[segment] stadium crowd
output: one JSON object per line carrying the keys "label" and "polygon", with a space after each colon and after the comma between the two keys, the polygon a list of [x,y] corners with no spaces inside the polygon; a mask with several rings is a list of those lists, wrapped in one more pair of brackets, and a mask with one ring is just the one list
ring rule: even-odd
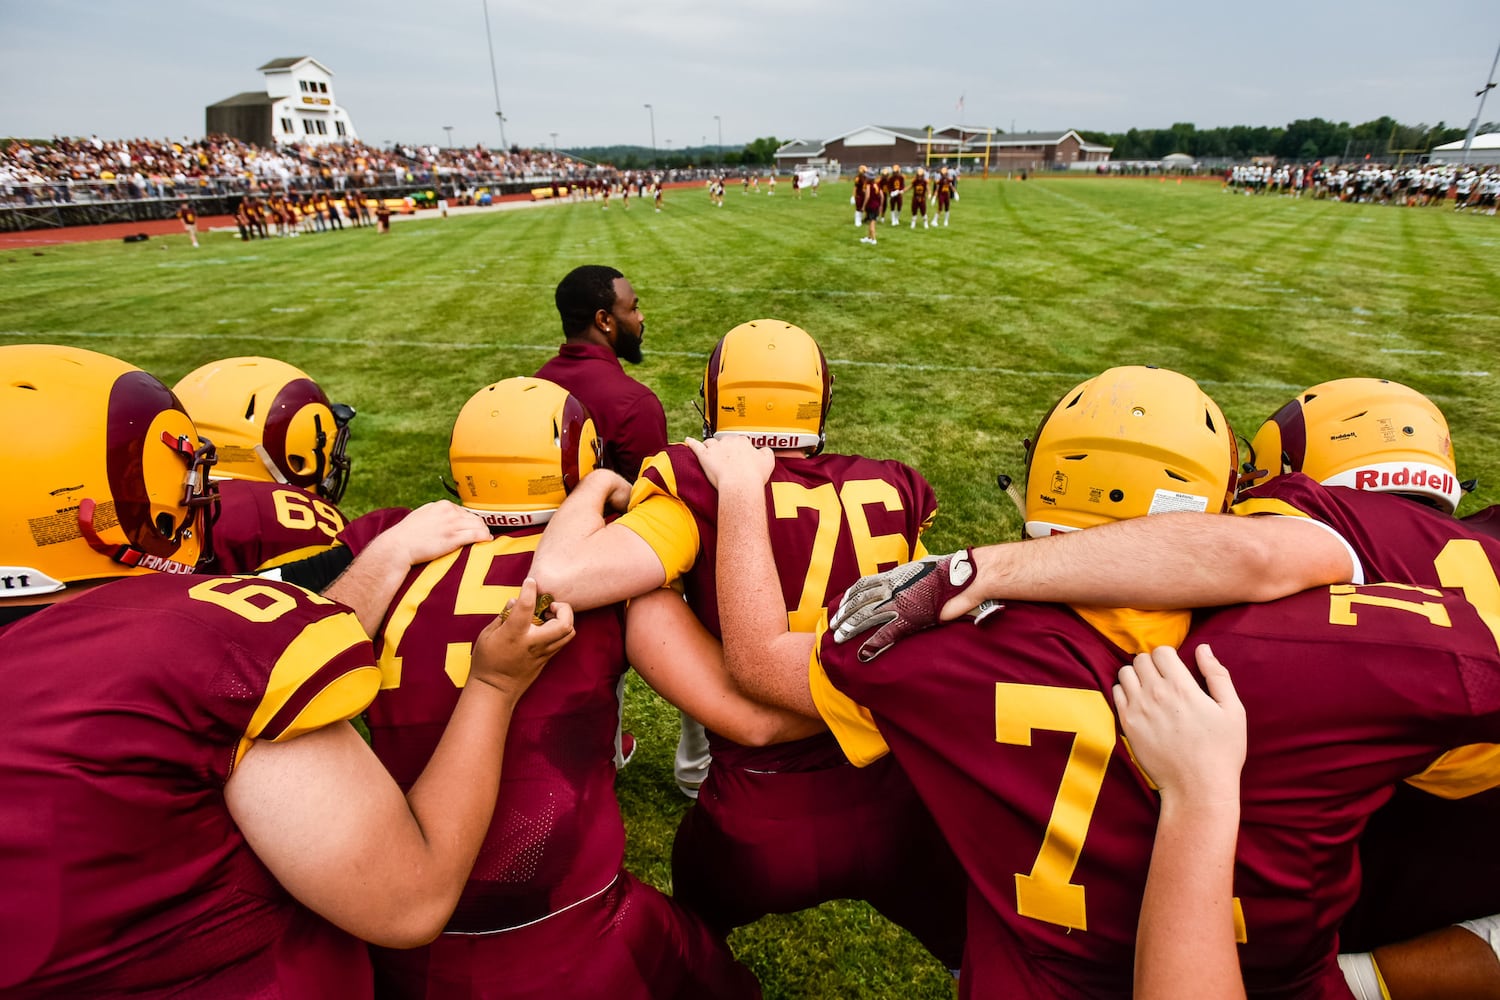
{"label": "stadium crowd", "polygon": [[508,151],[399,145],[385,151],[359,142],[330,145],[293,145],[269,149],[219,134],[194,141],[55,137],[49,142],[12,141],[0,148],[0,205],[21,205],[179,197],[185,195],[328,190],[408,184],[443,184],[457,190],[510,181],[572,181],[590,176],[600,168],[555,152],[514,148]]}
{"label": "stadium crowd", "polygon": [[[1481,997],[1500,988],[1500,867],[1492,843],[1500,775],[1500,511],[1454,516],[1464,492],[1443,413],[1419,392],[1382,379],[1340,378],[1278,401],[1244,453],[1218,405],[1187,375],[1135,365],[1110,369],[1071,388],[1039,422],[1019,499],[1028,540],[930,556],[921,540],[940,500],[917,468],[827,449],[832,376],[813,336],[778,319],[742,322],[705,350],[702,439],[668,446],[661,402],[622,367],[643,361],[644,313],[621,272],[589,265],[567,274],[554,293],[565,342],[537,375],[502,379],[453,404],[450,502],[345,514],[353,407],[335,402],[309,374],[272,358],[224,358],[168,386],[124,361],[69,346],[0,346],[0,421],[21,429],[0,446],[10,482],[0,534],[0,673],[10,697],[0,757],[0,991],[9,996],[757,997],[759,986],[725,941],[733,927],[837,898],[866,899],[956,972],[963,997]],[[712,761],[698,769],[673,851],[670,897],[624,868],[626,833],[613,792],[621,680],[630,668],[707,732]]]}

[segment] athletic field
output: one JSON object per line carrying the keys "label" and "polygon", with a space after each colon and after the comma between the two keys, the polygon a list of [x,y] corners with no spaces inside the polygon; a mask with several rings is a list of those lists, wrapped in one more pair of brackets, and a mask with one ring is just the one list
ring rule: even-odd
{"label": "athletic field", "polygon": [[[964,179],[948,229],[881,228],[877,247],[859,244],[846,184],[823,185],[820,198],[742,194],[735,183],[718,210],[700,188],[669,190],[663,214],[644,201],[569,204],[402,222],[384,237],[369,229],[244,244],[228,233],[208,233],[198,251],[180,234],[129,245],[114,242],[0,251],[0,343],[57,342],[113,353],[172,382],[203,362],[244,353],[275,356],[306,369],[338,400],[355,404],[352,484],[342,506],[349,513],[440,498],[450,422],[470,393],[499,378],[533,372],[562,341],[551,292],[565,271],[581,263],[611,263],[633,280],[646,314],[645,363],[630,371],[661,395],[674,438],[699,433],[694,405],[706,355],[720,335],[741,321],[770,316],[803,326],[821,342],[836,378],[828,448],[908,461],[929,477],[943,506],[927,541],[933,551],[1018,535],[1020,519],[995,487],[996,473],[1023,474],[1021,442],[1063,390],[1110,365],[1146,362],[1195,376],[1246,438],[1295,391],[1330,378],[1360,374],[1398,379],[1430,395],[1450,417],[1461,476],[1480,480],[1460,514],[1500,499],[1500,219],[1452,212],[1222,194],[1217,182],[1076,178],[988,182]],[[765,919],[730,939],[773,997],[950,997],[952,980],[912,942],[861,905],[831,904],[809,914]],[[665,888],[672,831],[686,804],[670,778],[677,717],[632,678],[626,718],[642,747],[618,783],[631,833],[630,867]]]}

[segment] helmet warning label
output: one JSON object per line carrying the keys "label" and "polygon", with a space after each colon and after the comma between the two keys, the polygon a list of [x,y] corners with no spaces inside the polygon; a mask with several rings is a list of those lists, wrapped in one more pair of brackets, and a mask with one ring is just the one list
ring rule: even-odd
{"label": "helmet warning label", "polygon": [[801,420],[813,419],[818,417],[821,412],[821,405],[819,401],[815,400],[807,402],[799,403],[796,410],[796,419]]}
{"label": "helmet warning label", "polygon": [[1208,498],[1192,494],[1158,488],[1154,494],[1147,514],[1182,511],[1205,512],[1208,506]]}
{"label": "helmet warning label", "polygon": [[550,494],[562,491],[564,487],[563,477],[559,475],[550,475],[528,480],[528,495],[533,496]]}
{"label": "helmet warning label", "polygon": [[[72,506],[46,516],[28,519],[28,526],[35,544],[39,547],[76,540],[82,537],[78,521],[78,507]],[[96,530],[103,531],[118,524],[113,501],[96,505],[94,523]]]}

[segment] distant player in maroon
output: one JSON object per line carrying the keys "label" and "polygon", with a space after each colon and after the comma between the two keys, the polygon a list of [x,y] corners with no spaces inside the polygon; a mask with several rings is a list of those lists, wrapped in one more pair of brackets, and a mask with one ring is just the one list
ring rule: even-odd
{"label": "distant player in maroon", "polygon": [[336,543],[336,538],[346,525],[345,517],[334,504],[295,487],[249,480],[222,480],[219,484],[220,512],[213,531],[213,562],[206,567],[208,572],[224,574],[252,573],[313,555]]}
{"label": "distant player in maroon", "polygon": [[[954,964],[961,948],[961,881],[954,859],[900,771],[891,761],[862,770],[851,767],[830,733],[763,747],[746,747],[709,732],[714,761],[694,806],[683,819],[673,848],[673,893],[724,932],[770,913],[795,911],[835,898],[862,898],[910,931],[940,959]],[[766,489],[782,593],[794,630],[811,631],[829,594],[859,577],[860,571],[901,561],[920,549],[919,535],[936,512],[936,497],[921,474],[899,462],[825,453],[809,458],[779,458]],[[711,633],[719,634],[718,589],[716,583],[717,495],[686,446],[673,445],[644,468],[626,522],[641,532],[669,565],[692,563],[683,578],[687,602]],[[655,495],[676,496],[692,514],[698,541],[696,555],[681,551],[683,538],[652,535],[652,525],[633,522],[640,504]],[[824,542],[830,515],[840,525],[831,545]],[[860,542],[849,527],[856,513],[863,523]]]}
{"label": "distant player in maroon", "polygon": [[942,223],[944,227],[948,225],[951,202],[955,194],[956,182],[946,167],[941,170],[936,182],[937,213],[942,216]]}
{"label": "distant player in maroon", "polygon": [[867,225],[867,235],[860,241],[872,244],[876,243],[876,229],[884,204],[884,195],[879,180],[872,180],[866,183],[864,191],[864,199],[861,205]]}
{"label": "distant player in maroon", "polygon": [[912,194],[912,207],[911,228],[915,229],[918,215],[922,217],[923,228],[928,228],[927,211],[927,203],[929,183],[925,168],[918,167],[911,186]]}
{"label": "distant player in maroon", "polygon": [[190,202],[184,202],[178,209],[176,214],[184,226],[185,230],[190,237],[192,244],[196,249],[199,245],[197,235],[197,214]]}
{"label": "distant player in maroon", "polygon": [[899,165],[895,165],[892,169],[889,185],[888,205],[891,225],[899,225],[906,182],[906,178]]}
{"label": "distant player in maroon", "polygon": [[535,375],[562,386],[584,403],[594,418],[605,445],[605,465],[632,481],[646,459],[667,447],[667,429],[662,403],[649,388],[625,374],[620,360],[636,364],[642,360],[641,343],[645,325],[635,290],[617,269],[588,264],[569,273],[558,286],[555,297],[567,342]]}
{"label": "distant player in maroon", "polygon": [[[820,668],[838,689],[874,714],[874,724],[927,802],[971,877],[969,940],[960,986],[963,996],[1130,997],[1136,920],[1155,828],[1157,799],[1119,740],[1109,692],[1125,654],[1063,608],[1013,603],[984,624],[955,623],[906,639],[869,663],[825,634],[818,650]],[[1379,585],[1337,588],[1223,612],[1202,625],[1183,650],[1208,641],[1231,670],[1249,721],[1249,757],[1242,780],[1243,812],[1235,886],[1247,930],[1240,956],[1251,995],[1348,996],[1336,963],[1337,925],[1358,892],[1357,838],[1370,814],[1389,798],[1397,781],[1419,774],[1450,748],[1493,740],[1500,731],[1500,661],[1490,629],[1460,594]]]}
{"label": "distant player in maroon", "polygon": [[[5,654],[0,669],[10,699],[0,757],[0,884],[4,884],[4,946],[0,948],[0,991],[7,997],[154,995],[319,997],[367,994],[371,986],[364,945],[292,900],[253,854],[224,804],[224,784],[252,740],[275,740],[343,718],[322,701],[335,681],[364,685],[366,699],[374,693],[373,654],[364,633],[349,610],[284,584],[163,574],[120,581],[22,619],[0,631]],[[184,635],[215,636],[202,656],[184,655]],[[81,741],[89,745],[87,761],[77,755]]]}

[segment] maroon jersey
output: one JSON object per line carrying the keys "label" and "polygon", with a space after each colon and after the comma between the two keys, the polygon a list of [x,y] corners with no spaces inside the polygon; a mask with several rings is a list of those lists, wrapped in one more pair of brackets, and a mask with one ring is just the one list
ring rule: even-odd
{"label": "maroon jersey", "polygon": [[[868,664],[826,634],[817,650],[823,673],[866,710],[948,837],[970,877],[969,942],[960,986],[965,996],[1126,997],[1131,995],[1135,931],[1155,832],[1158,800],[1121,741],[1109,693],[1125,654],[1064,608],[1015,603],[985,624],[955,623],[909,638]],[[1419,773],[1448,748],[1494,738],[1500,731],[1500,659],[1490,630],[1461,594],[1379,585],[1314,591],[1271,604],[1226,610],[1205,622],[1184,648],[1209,640],[1231,670],[1247,714],[1249,756],[1241,782],[1244,805],[1234,882],[1247,930],[1240,957],[1250,991],[1263,996],[1348,997],[1335,960],[1338,921],[1353,902],[1359,879],[1355,845],[1365,821],[1404,777]]]}
{"label": "maroon jersey", "polygon": [[884,202],[884,194],[878,182],[873,182],[866,185],[864,196],[861,207],[867,218],[879,215],[882,210]]}
{"label": "maroon jersey", "polygon": [[628,480],[634,480],[643,462],[667,446],[666,420],[661,402],[649,388],[625,374],[621,363],[611,348],[603,345],[580,343],[564,343],[557,354],[536,372],[536,377],[554,382],[579,399],[588,408],[605,447],[605,464]]}
{"label": "maroon jersey", "polygon": [[[963,947],[963,873],[899,767],[852,768],[829,733],[761,748],[744,747],[709,732],[714,763],[673,844],[673,881],[676,898],[698,911],[720,932],[773,912],[790,912],[836,898],[862,898],[912,933],[940,960],[955,965]],[[914,470],[897,462],[838,455],[778,459],[766,488],[770,533],[789,622],[794,629],[812,631],[828,598],[861,576],[925,554],[918,537],[937,511],[932,487]],[[620,520],[651,544],[672,576],[682,574],[689,606],[715,635],[719,633],[717,566],[717,495],[686,446],[676,445],[649,461],[633,491],[631,511]]]}
{"label": "maroon jersey", "polygon": [[304,997],[343,995],[369,981],[364,947],[291,899],[250,850],[224,803],[224,788],[234,766],[254,740],[280,740],[357,715],[375,694],[379,677],[364,630],[346,608],[292,586],[260,580],[162,575],[113,582],[18,621],[0,633],[0,675],[7,691],[6,738],[0,745],[0,992],[9,997],[194,995]]}
{"label": "maroon jersey", "polygon": [[[380,993],[388,998],[590,998],[606,993],[623,998],[759,997],[756,980],[698,918],[622,869],[625,832],[614,791],[613,741],[618,710],[617,683],[626,668],[621,611],[618,605],[577,615],[577,639],[551,660],[512,715],[495,815],[445,935],[429,946],[405,951],[373,950]],[[368,713],[373,749],[405,789],[415,782],[438,744],[468,673],[471,645],[485,625],[519,592],[541,533],[539,527],[502,535],[412,570],[400,588],[382,627],[378,658],[386,686]],[[580,942],[587,942],[588,961],[578,964]],[[396,511],[381,511],[378,519],[391,520]]]}
{"label": "maroon jersey", "polygon": [[336,543],[337,536],[346,527],[346,519],[334,504],[296,487],[257,481],[223,480],[218,483],[220,496],[219,513],[212,530],[213,561],[203,567],[207,572],[222,574],[244,574],[256,572],[313,555]]}
{"label": "maroon jersey", "polygon": [[[769,531],[790,626],[795,631],[813,632],[831,595],[839,593],[863,575],[884,570],[925,554],[918,537],[936,515],[937,503],[932,488],[918,472],[899,462],[824,453],[811,458],[778,458],[766,489]],[[648,463],[633,491],[630,512],[620,521],[642,536],[661,558],[670,578],[681,567],[687,601],[709,632],[720,635],[717,577],[717,494],[686,445],[674,445]],[[842,756],[828,734],[763,748],[745,748],[710,733],[715,766],[742,766],[765,771],[802,770],[842,763]],[[675,511],[685,509],[693,524],[685,526],[649,516],[656,505],[668,505]]]}
{"label": "maroon jersey", "polygon": [[[618,710],[617,684],[627,667],[620,605],[577,615],[577,638],[550,662],[515,710],[507,740],[504,772],[492,824],[447,930],[479,932],[523,925],[601,891],[616,876],[623,863],[624,829],[614,792],[613,739]],[[393,599],[377,640],[377,660],[382,672],[382,692],[367,713],[373,749],[404,789],[417,780],[442,736],[468,674],[473,640],[519,591],[529,569],[541,529],[526,529],[477,544],[412,569]]]}
{"label": "maroon jersey", "polygon": [[345,528],[338,534],[338,541],[347,546],[354,557],[360,555],[378,535],[399,523],[411,512],[409,508],[381,508],[362,515],[349,522]]}
{"label": "maroon jersey", "polygon": [[[1493,851],[1491,833],[1500,822],[1500,790],[1488,790],[1456,802],[1405,787],[1371,823],[1361,847],[1366,879],[1358,902],[1345,929],[1346,947],[1364,950],[1461,921],[1500,912],[1500,857]],[[1333,527],[1350,545],[1362,566],[1365,580],[1405,581],[1426,586],[1460,587],[1472,594],[1500,594],[1495,568],[1500,565],[1500,536],[1494,529],[1494,507],[1460,521],[1402,497],[1323,485],[1296,473],[1273,479],[1248,493],[1235,508],[1237,513],[1297,513]]]}

